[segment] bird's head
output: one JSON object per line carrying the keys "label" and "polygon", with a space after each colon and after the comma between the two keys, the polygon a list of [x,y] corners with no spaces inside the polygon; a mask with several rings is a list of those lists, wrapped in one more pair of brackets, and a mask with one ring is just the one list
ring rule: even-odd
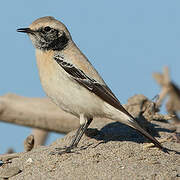
{"label": "bird's head", "polygon": [[67,47],[70,42],[72,41],[71,36],[64,24],[52,17],[48,16],[47,17],[43,17],[36,20],[27,28],[21,28],[16,30],[19,32],[27,33],[32,41],[33,44],[35,48],[40,49],[45,51],[48,50],[58,50],[58,51],[62,50]]}

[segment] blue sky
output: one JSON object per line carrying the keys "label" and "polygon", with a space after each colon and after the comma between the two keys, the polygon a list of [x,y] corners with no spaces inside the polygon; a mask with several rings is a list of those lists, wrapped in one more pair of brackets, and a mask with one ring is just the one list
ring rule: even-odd
{"label": "blue sky", "polygon": [[[172,79],[178,84],[180,84],[180,53],[179,49],[180,45],[180,1],[176,0],[172,1],[166,0],[152,1],[136,0],[128,0],[124,1],[120,0],[109,1],[105,0],[93,0],[89,1],[79,0],[75,1],[59,0],[48,1],[40,0],[22,1],[24,0],[13,1],[7,0],[1,2],[0,11],[1,22],[0,35],[0,46],[1,50],[0,69],[0,80],[1,84],[0,91],[0,95],[10,92],[29,97],[44,97],[45,95],[41,87],[36,66],[34,50],[29,39],[25,34],[16,33],[16,28],[27,27],[33,21],[39,17],[50,15],[55,17],[63,22],[68,28],[72,35],[73,39],[103,77],[106,82],[117,96],[122,103],[126,103],[127,99],[135,94],[143,94],[150,98],[154,97],[160,90],[158,86],[152,78],[152,72],[161,72],[164,65],[169,66]],[[24,138],[32,131],[28,128],[8,124],[0,123],[0,153],[4,153],[8,147],[12,147],[17,151],[22,151]],[[56,139],[60,135],[51,135],[49,142]]]}

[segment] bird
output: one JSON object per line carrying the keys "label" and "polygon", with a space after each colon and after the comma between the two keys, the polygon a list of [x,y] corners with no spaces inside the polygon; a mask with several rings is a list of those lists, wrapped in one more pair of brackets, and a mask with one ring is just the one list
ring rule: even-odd
{"label": "bird", "polygon": [[120,102],[104,81],[97,71],[86,57],[77,46],[73,40],[70,33],[67,28],[63,23],[51,16],[47,16],[36,19],[28,28],[21,28],[17,29],[18,32],[27,33],[30,38],[35,49],[36,57],[40,80],[43,88],[47,96],[61,109],[79,118],[80,122],[80,125],[73,138],[71,143],[66,147],[56,149],[58,154],[72,152],[73,149],[76,148],[81,138],[88,128],[94,117],[101,117],[110,119],[116,121],[118,121],[136,130],[152,142],[157,147],[162,150],[163,146],[155,138],[142,128],[132,115],[122,106]]}

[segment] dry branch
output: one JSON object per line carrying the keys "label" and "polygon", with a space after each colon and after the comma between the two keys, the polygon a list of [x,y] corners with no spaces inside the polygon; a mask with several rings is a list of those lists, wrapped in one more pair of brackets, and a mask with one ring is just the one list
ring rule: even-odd
{"label": "dry branch", "polygon": [[32,98],[24,97],[13,94],[7,94],[3,96],[0,96],[0,121],[17,124],[19,125],[26,126],[43,129],[48,131],[52,131],[60,133],[67,133],[74,129],[76,129],[79,125],[79,120],[75,117],[63,111],[55,105],[47,98]]}
{"label": "dry branch", "polygon": [[34,147],[36,147],[40,145],[44,145],[46,142],[48,135],[48,131],[46,131],[42,129],[33,128],[32,130],[32,134],[34,135],[35,142],[34,143]]}
{"label": "dry branch", "polygon": [[24,148],[25,152],[31,151],[34,147],[34,138],[35,140],[34,135],[30,134],[32,135],[30,135],[25,139],[24,144]]}
{"label": "dry branch", "polygon": [[157,106],[160,107],[162,103],[162,102],[166,96],[168,96],[168,100],[166,104],[166,108],[168,113],[175,116],[174,120],[178,121],[178,119],[177,112],[180,111],[180,90],[178,86],[173,82],[170,79],[168,67],[164,67],[162,75],[161,73],[153,73],[153,76],[154,78],[161,87],[162,89],[159,95],[159,98],[157,102],[156,103]]}

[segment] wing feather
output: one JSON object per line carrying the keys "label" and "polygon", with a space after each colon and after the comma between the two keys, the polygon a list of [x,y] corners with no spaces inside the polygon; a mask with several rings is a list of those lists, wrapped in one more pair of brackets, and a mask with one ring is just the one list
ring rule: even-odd
{"label": "wing feather", "polygon": [[95,79],[91,78],[88,76],[81,70],[77,68],[73,65],[69,63],[66,62],[62,56],[56,55],[54,58],[57,63],[75,80],[81,85],[88,89],[90,91],[97,95],[100,98],[114,107],[119,110],[123,112],[129,116],[132,117],[123,107],[120,103],[118,99],[116,97],[112,92],[109,87],[96,81]]}

